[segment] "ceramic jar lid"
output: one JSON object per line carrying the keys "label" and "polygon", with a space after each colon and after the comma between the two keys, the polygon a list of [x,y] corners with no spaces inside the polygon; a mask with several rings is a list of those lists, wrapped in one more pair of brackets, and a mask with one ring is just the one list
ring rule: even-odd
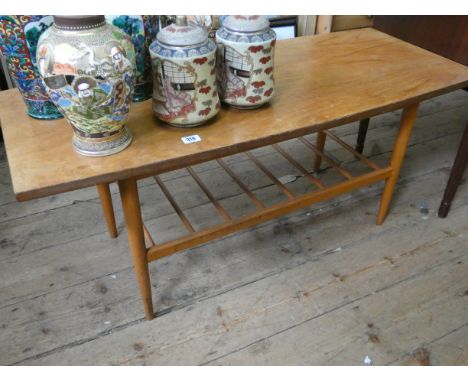
{"label": "ceramic jar lid", "polygon": [[176,16],[176,23],[170,25],[161,30],[157,35],[157,41],[165,45],[175,47],[184,47],[200,45],[206,43],[208,39],[208,34],[206,30],[199,26],[195,25],[188,25],[186,16]]}
{"label": "ceramic jar lid", "polygon": [[216,50],[216,45],[214,41],[208,38],[208,32],[202,27],[195,25],[188,25],[186,16],[177,16],[175,24],[171,24],[160,31],[157,35],[157,39],[149,46],[150,53],[162,57],[179,59],[206,55]]}
{"label": "ceramic jar lid", "polygon": [[223,22],[223,27],[229,30],[234,32],[247,33],[258,32],[263,31],[269,28],[269,21],[266,17],[257,15],[231,15],[226,18]]}
{"label": "ceramic jar lid", "polygon": [[237,43],[242,43],[253,44],[266,42],[276,39],[276,33],[269,26],[269,22],[267,18],[263,16],[253,15],[232,15],[234,16],[229,16],[223,21],[222,26],[216,33],[217,39]]}

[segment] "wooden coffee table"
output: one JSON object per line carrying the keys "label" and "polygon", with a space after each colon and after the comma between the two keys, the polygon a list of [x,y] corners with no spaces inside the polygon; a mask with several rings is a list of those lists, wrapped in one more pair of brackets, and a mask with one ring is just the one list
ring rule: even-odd
{"label": "wooden coffee table", "polygon": [[[278,42],[275,60],[275,74],[277,85],[277,96],[270,105],[256,110],[238,110],[224,107],[216,119],[196,130],[170,127],[152,118],[151,101],[133,104],[128,123],[134,137],[132,144],[120,154],[102,158],[83,157],[73,151],[71,145],[71,129],[65,120],[39,121],[27,117],[19,93],[15,90],[0,92],[0,116],[15,195],[21,201],[112,182],[118,182],[135,270],[147,319],[153,318],[153,310],[148,263],[157,259],[282,215],[305,206],[384,180],[385,184],[377,217],[377,225],[384,221],[398,177],[420,101],[468,86],[468,68],[372,29],[363,29],[323,35],[297,38]],[[389,166],[381,167],[364,157],[330,131],[334,127],[402,108],[404,109]],[[186,235],[168,242],[146,245],[136,180],[153,175],[187,230]],[[158,175],[184,167],[220,213],[224,222],[196,231]],[[191,166],[214,159],[246,194],[257,208],[254,212],[235,218],[219,203]],[[222,157],[241,152],[284,193],[286,200],[267,207],[262,203]],[[316,189],[303,195],[296,195],[276,178],[250,150],[270,145],[308,180]],[[318,176],[296,160],[293,153],[289,153],[278,143],[291,139],[297,139],[308,148],[315,159],[314,170],[325,160],[344,180],[328,186]],[[358,158],[369,169],[362,174],[355,175],[322,151],[327,137],[335,141]],[[185,145],[180,138],[197,133],[202,141]],[[303,136],[317,132],[315,143]],[[154,243],[148,232],[147,242]]]}

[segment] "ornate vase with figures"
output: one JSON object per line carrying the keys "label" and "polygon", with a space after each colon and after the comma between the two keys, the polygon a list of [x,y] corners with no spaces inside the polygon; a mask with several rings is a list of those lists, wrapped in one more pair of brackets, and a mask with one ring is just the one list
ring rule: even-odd
{"label": "ornate vase with figures", "polygon": [[152,60],[153,76],[153,110],[156,116],[167,123],[178,126],[196,126],[212,118],[218,113],[220,106],[216,82],[216,69],[215,60],[216,44],[208,36],[208,32],[202,27],[195,25],[188,25],[186,16],[177,16],[175,23],[171,24],[160,31],[157,36],[157,40],[150,45],[150,52]]}
{"label": "ornate vase with figures", "polygon": [[269,26],[269,22],[266,17],[254,15],[250,16],[237,15],[226,17],[222,23],[222,27],[216,31],[216,41],[218,45],[217,68],[218,81],[221,100],[226,103],[239,108],[254,108],[259,107],[271,100],[275,92],[275,86],[273,73],[274,69],[274,51],[276,40],[276,34]]}
{"label": "ornate vase with figures", "polygon": [[150,44],[154,41],[159,30],[159,17],[155,15],[106,15],[106,20],[110,23],[118,27],[130,36],[135,49],[136,73],[136,83],[133,98],[133,102],[139,102],[151,98],[153,90],[151,67],[151,61],[149,51]]}
{"label": "ornate vase with figures", "polygon": [[28,114],[32,117],[40,119],[55,119],[63,117],[51,101],[44,87],[38,72],[36,61],[36,50],[38,41],[42,33],[50,27],[53,21],[52,16],[31,15],[11,16],[0,16],[0,51],[5,56],[8,66],[8,70],[15,84],[22,96],[26,105]]}
{"label": "ornate vase with figures", "polygon": [[118,28],[106,22],[104,16],[54,16],[54,25],[41,36],[37,49],[37,64],[50,98],[69,121],[74,131],[72,143],[75,150],[80,154],[92,156],[100,156],[112,154],[122,150],[130,144],[132,138],[126,123],[133,94],[135,79],[135,53],[130,37]]}

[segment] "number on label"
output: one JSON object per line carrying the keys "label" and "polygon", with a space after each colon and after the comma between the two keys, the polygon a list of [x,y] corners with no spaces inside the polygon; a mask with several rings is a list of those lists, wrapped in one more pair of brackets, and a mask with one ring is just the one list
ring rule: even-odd
{"label": "number on label", "polygon": [[201,141],[201,139],[199,135],[194,135],[190,136],[182,137],[181,139],[184,144],[188,144],[197,142]]}

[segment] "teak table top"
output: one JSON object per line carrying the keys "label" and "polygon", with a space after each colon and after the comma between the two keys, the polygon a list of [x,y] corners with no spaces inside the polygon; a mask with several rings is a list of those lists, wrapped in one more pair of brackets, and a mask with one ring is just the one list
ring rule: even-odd
{"label": "teak table top", "polygon": [[[171,127],[152,117],[151,100],[132,105],[128,125],[133,135],[133,143],[119,154],[98,158],[84,157],[74,152],[71,143],[72,130],[65,119],[50,121],[35,120],[27,116],[20,95],[16,89],[0,92],[0,117],[15,194],[18,200],[25,200],[132,177],[143,177],[176,169],[215,158],[296,137],[400,108],[468,85],[468,68],[439,56],[372,29],[350,31],[278,41],[275,59],[275,71],[277,95],[270,105],[256,110],[241,110],[224,107],[213,121],[201,127],[193,129]],[[203,141],[185,145],[179,138],[197,133]]]}

